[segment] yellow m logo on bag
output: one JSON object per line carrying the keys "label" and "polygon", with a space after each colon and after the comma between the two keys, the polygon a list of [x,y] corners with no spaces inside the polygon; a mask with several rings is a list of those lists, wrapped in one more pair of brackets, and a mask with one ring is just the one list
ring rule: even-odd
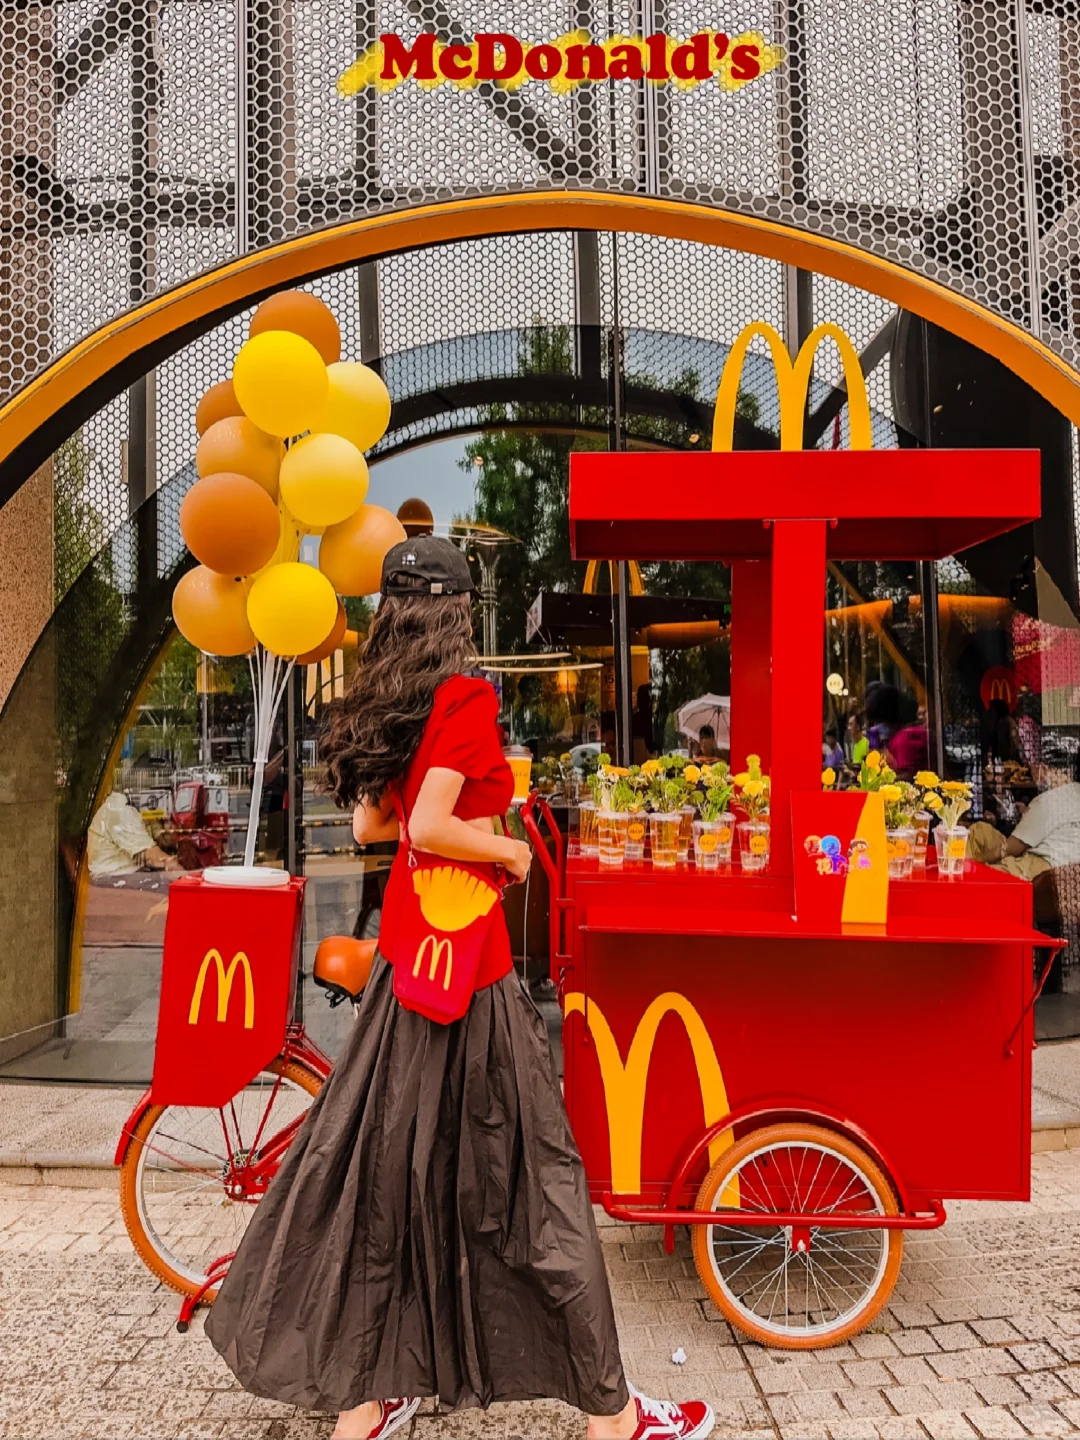
{"label": "yellow m logo on bag", "polygon": [[424,938],[417,952],[413,969],[413,977],[418,979],[425,956],[430,945],[430,961],[429,980],[434,983],[443,954],[446,954],[446,970],[443,985],[444,991],[448,990],[451,983],[453,960],[453,950],[451,940],[447,938],[437,939],[432,933]]}
{"label": "yellow m logo on bag", "polygon": [[747,352],[754,337],[760,337],[766,341],[773,358],[779,398],[781,451],[802,450],[804,420],[815,355],[819,345],[827,338],[834,339],[841,358],[848,402],[851,450],[868,450],[872,448],[872,429],[869,403],[859,357],[845,332],[833,323],[818,324],[807,338],[793,364],[786,346],[775,328],[764,322],[754,322],[743,329],[730,350],[721,377],[714,414],[712,450],[726,452],[733,450],[736,407]]}
{"label": "yellow m logo on bag", "polygon": [[250,964],[245,953],[237,951],[226,970],[219,951],[211,948],[201,963],[189,1010],[188,1024],[194,1025],[198,1022],[207,975],[211,964],[215,967],[217,979],[217,1021],[222,1024],[226,1021],[233,982],[238,968],[243,970],[245,994],[244,1029],[252,1029],[254,1025],[254,987]]}
{"label": "yellow m logo on bag", "polygon": [[[724,1082],[712,1041],[698,1012],[683,995],[666,991],[651,1002],[637,1026],[625,1064],[610,1027],[600,1008],[580,991],[566,994],[564,1018],[576,1012],[583,1015],[596,1047],[606,1101],[611,1159],[612,1187],[615,1194],[635,1195],[641,1192],[642,1143],[645,1096],[651,1058],[659,1025],[669,1011],[679,1015],[690,1041],[697,1070],[706,1126],[710,1126],[730,1112]],[[710,1144],[710,1163],[714,1163],[732,1143],[731,1132],[725,1132]]]}

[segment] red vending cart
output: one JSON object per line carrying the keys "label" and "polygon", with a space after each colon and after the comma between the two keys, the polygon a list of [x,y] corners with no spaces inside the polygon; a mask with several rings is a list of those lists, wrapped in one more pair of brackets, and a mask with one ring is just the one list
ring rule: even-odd
{"label": "red vending cart", "polygon": [[[788,452],[687,454],[574,454],[570,460],[571,541],[575,559],[716,560],[731,564],[732,760],[757,752],[771,774],[771,859],[764,873],[653,869],[649,861],[606,869],[557,837],[553,857],[540,845],[552,886],[552,970],[564,1008],[565,1099],[595,1198],[622,1221],[663,1224],[670,1249],[674,1225],[690,1224],[697,1267],[710,1297],[731,1322],[764,1343],[793,1349],[839,1343],[874,1319],[896,1282],[905,1231],[942,1225],[945,1198],[1025,1200],[1029,1195],[1033,948],[1055,944],[1033,930],[1030,885],[970,861],[959,879],[928,869],[887,887],[887,912],[875,923],[845,923],[839,898],[800,871],[807,824],[824,812],[852,832],[862,797],[821,793],[823,585],[827,559],[939,559],[1031,520],[1039,514],[1038,452]],[[551,813],[533,796],[525,820],[537,840],[536,817]]]}

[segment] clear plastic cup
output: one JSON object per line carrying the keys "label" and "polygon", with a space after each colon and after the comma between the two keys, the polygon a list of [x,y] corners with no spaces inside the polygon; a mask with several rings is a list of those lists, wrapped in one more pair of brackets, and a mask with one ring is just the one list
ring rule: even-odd
{"label": "clear plastic cup", "polygon": [[744,871],[761,871],[767,868],[769,860],[770,826],[767,817],[741,822],[737,827],[739,839],[740,863]]}
{"label": "clear plastic cup", "polygon": [[679,813],[654,813],[649,816],[651,855],[653,866],[657,868],[675,868],[678,858],[678,842],[681,817]]}

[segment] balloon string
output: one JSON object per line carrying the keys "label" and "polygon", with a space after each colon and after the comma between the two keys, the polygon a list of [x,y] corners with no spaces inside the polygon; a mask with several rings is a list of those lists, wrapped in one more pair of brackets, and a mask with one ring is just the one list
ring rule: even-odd
{"label": "balloon string", "polygon": [[255,658],[248,657],[252,679],[255,728],[254,739],[254,770],[244,864],[247,868],[253,865],[261,808],[263,781],[275,719],[295,664],[295,660],[289,660],[283,665],[279,657],[259,646]]}

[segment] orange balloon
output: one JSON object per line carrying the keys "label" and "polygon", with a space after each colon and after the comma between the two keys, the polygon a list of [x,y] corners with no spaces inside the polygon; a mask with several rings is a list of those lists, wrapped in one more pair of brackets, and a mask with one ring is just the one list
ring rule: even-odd
{"label": "orange balloon", "polygon": [[277,293],[261,303],[255,311],[249,326],[249,339],[266,331],[286,331],[299,335],[313,345],[328,366],[340,360],[341,348],[340,332],[336,319],[327,305],[317,297],[305,291],[292,290]]}
{"label": "orange balloon", "polygon": [[245,476],[259,483],[276,502],[278,494],[278,476],[283,453],[283,444],[277,437],[266,434],[243,415],[222,419],[205,431],[196,448],[196,468],[200,477],[223,473],[233,473]]}
{"label": "orange balloon", "polygon": [[347,626],[347,619],[344,604],[338,600],[338,611],[333,628],[328,636],[321,644],[310,651],[296,657],[295,662],[298,666],[317,663],[327,658],[340,648]]}
{"label": "orange balloon", "polygon": [[380,506],[365,503],[351,516],[339,524],[327,527],[322,536],[319,555],[319,566],[339,594],[351,596],[374,594],[380,590],[383,559],[391,547],[407,538],[404,528],[394,515]]}
{"label": "orange balloon", "polygon": [[236,397],[231,378],[213,385],[203,396],[198,403],[195,416],[197,433],[200,437],[213,425],[223,419],[233,416],[241,416],[243,412]]}
{"label": "orange balloon", "polygon": [[247,618],[248,583],[243,579],[219,574],[199,565],[184,575],[174,589],[173,616],[180,633],[196,648],[212,655],[229,656],[245,654],[255,648],[256,640]]}
{"label": "orange balloon", "polygon": [[248,575],[264,566],[276,552],[280,536],[280,519],[277,505],[257,482],[240,474],[224,473],[205,477],[189,490],[180,507],[179,524],[185,542],[196,558],[210,569],[229,576]]}

